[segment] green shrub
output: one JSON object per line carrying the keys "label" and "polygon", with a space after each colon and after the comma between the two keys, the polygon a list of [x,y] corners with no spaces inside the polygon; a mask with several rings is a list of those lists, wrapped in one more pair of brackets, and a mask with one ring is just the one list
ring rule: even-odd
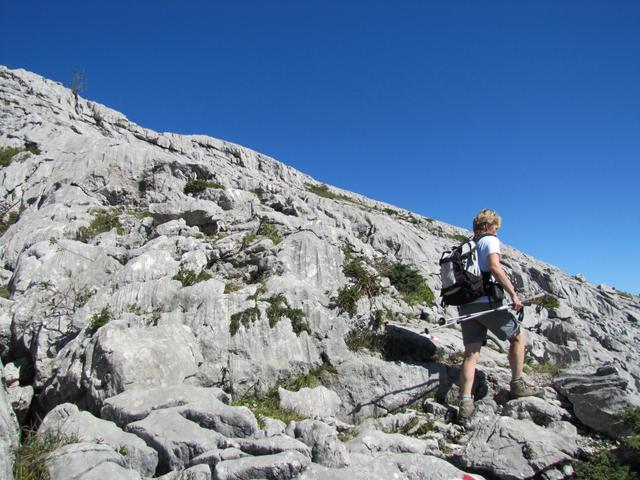
{"label": "green shrub", "polygon": [[539,305],[544,308],[549,310],[550,309],[556,309],[560,307],[559,300],[555,297],[546,293],[543,297],[532,302],[533,303]]}
{"label": "green shrub", "polygon": [[119,220],[120,210],[115,208],[110,211],[100,210],[93,211],[94,218],[88,227],[80,227],[77,234],[77,240],[81,241],[85,243],[96,236],[102,233],[107,232],[115,228],[118,235],[124,235],[124,230]]}
{"label": "green shrub", "polygon": [[557,377],[560,373],[562,369],[566,368],[566,365],[562,363],[557,363],[550,361],[546,361],[532,366],[533,370],[539,373],[548,375],[553,378]]}
{"label": "green shrub", "polygon": [[7,285],[8,286],[0,287],[0,297],[3,298],[7,299],[10,297],[11,293],[9,286]]}
{"label": "green shrub", "polygon": [[104,307],[99,313],[95,313],[91,316],[90,321],[90,327],[94,330],[96,330],[107,324],[112,318],[111,312],[108,307]]}
{"label": "green shrub", "polygon": [[345,342],[348,348],[353,351],[358,351],[362,349],[366,349],[372,352],[378,352],[386,356],[387,338],[384,332],[376,331],[364,325],[357,325],[349,331],[345,339]]}
{"label": "green shrub", "polygon": [[330,190],[328,186],[324,184],[305,183],[305,188],[309,191],[321,197],[336,200],[341,200],[350,202],[354,203],[358,203],[356,200],[346,195],[339,194],[334,192]]}
{"label": "green shrub", "polygon": [[629,424],[633,433],[633,434],[625,438],[623,442],[626,447],[636,451],[640,454],[640,408],[627,408],[620,415],[624,422]]}
{"label": "green shrub", "polygon": [[188,180],[183,190],[185,194],[189,194],[198,193],[203,191],[209,188],[220,189],[224,189],[223,185],[219,183],[200,179],[194,180]]}
{"label": "green shrub", "polygon": [[187,287],[195,285],[197,283],[208,280],[212,278],[210,274],[204,270],[201,271],[197,274],[192,270],[182,267],[181,267],[177,274],[172,279],[177,280],[182,283],[183,287]]}
{"label": "green shrub", "polygon": [[382,291],[378,276],[364,267],[364,258],[357,258],[345,259],[345,263],[343,265],[343,272],[354,281],[356,287],[360,293],[366,295],[370,298],[379,295]]}
{"label": "green shrub", "polygon": [[311,332],[308,325],[304,319],[305,315],[301,309],[297,309],[291,308],[283,294],[277,294],[266,300],[270,305],[266,311],[270,327],[273,328],[283,316],[289,318],[293,329],[297,336],[298,336],[304,331],[311,335]]}
{"label": "green shrub", "polygon": [[15,451],[15,462],[13,468],[13,475],[15,480],[48,480],[50,476],[45,464],[46,457],[53,451],[66,445],[79,442],[80,440],[77,436],[58,433],[47,432],[42,434],[36,434],[35,431],[28,431],[23,434],[24,438],[23,442]]}
{"label": "green shrub", "polygon": [[0,147],[0,167],[5,167],[9,165],[12,161],[13,157],[24,150],[20,148],[10,147]]}
{"label": "green shrub", "polygon": [[230,282],[225,285],[224,294],[228,294],[236,292],[240,290],[242,288],[241,287],[234,283]]}
{"label": "green shrub", "polygon": [[388,277],[391,283],[398,291],[408,305],[422,304],[431,305],[435,302],[435,297],[432,291],[427,284],[425,279],[413,268],[400,262],[392,263],[381,262],[380,266],[381,274]]}
{"label": "green shrub", "polygon": [[465,235],[461,234],[449,234],[448,237],[454,240],[461,242],[467,241],[469,237]]}
{"label": "green shrub", "polygon": [[335,305],[339,310],[340,313],[347,313],[351,317],[357,314],[357,303],[362,298],[362,294],[356,286],[352,286],[350,287],[343,287],[338,290],[338,295],[335,301]]}
{"label": "green shrub", "polygon": [[608,451],[604,450],[597,453],[587,460],[574,463],[575,474],[574,478],[582,480],[638,480],[638,475],[630,470],[629,465],[621,465],[615,455]]}
{"label": "green shrub", "polygon": [[20,212],[13,210],[1,217],[0,218],[0,235],[2,235],[8,230],[10,226],[14,224],[18,221],[20,216]]}
{"label": "green shrub", "polygon": [[282,239],[275,225],[266,221],[262,221],[259,226],[257,231],[257,235],[266,237],[270,239],[275,245],[279,244],[282,240]]}
{"label": "green shrub", "polygon": [[234,406],[244,406],[250,409],[254,414],[257,420],[260,428],[265,428],[265,423],[264,418],[266,417],[280,420],[287,424],[293,421],[301,421],[305,417],[292,410],[282,409],[279,405],[279,400],[276,386],[264,395],[244,395],[231,403]]}
{"label": "green shrub", "polygon": [[231,336],[235,336],[239,329],[241,324],[247,328],[251,322],[252,323],[259,319],[260,315],[260,311],[256,304],[255,306],[248,308],[245,310],[231,315],[230,325],[229,329]]}

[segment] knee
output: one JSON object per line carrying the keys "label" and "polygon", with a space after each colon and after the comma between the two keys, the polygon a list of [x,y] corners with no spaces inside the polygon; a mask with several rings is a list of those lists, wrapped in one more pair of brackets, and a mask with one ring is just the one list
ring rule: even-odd
{"label": "knee", "polygon": [[521,328],[517,334],[509,338],[510,343],[512,344],[521,343],[525,343],[526,339],[524,330]]}

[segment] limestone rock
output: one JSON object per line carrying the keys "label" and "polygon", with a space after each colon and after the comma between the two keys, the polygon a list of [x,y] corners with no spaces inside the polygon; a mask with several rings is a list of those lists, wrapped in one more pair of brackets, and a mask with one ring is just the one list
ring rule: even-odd
{"label": "limestone rock", "polygon": [[[0,478],[12,479],[13,463],[13,456],[12,452],[16,449],[19,443],[19,426],[15,415],[11,406],[3,383],[0,387]],[[0,372],[3,363],[0,360]]]}
{"label": "limestone rock", "polygon": [[294,451],[311,458],[311,449],[303,443],[295,439],[285,435],[281,435],[258,439],[244,438],[233,439],[237,444],[239,449],[251,455],[270,455],[288,451]]}
{"label": "limestone rock", "polygon": [[280,401],[280,408],[285,409],[292,410],[306,417],[316,418],[321,417],[333,417],[337,415],[342,402],[336,393],[323,386],[319,386],[314,388],[303,388],[296,392],[291,392],[279,387],[278,394]]}
{"label": "limestone rock", "polygon": [[42,434],[49,432],[53,434],[62,434],[69,437],[78,438],[80,442],[88,442],[103,443],[120,452],[125,457],[127,466],[136,470],[143,476],[152,476],[155,472],[158,462],[158,454],[137,436],[125,432],[111,422],[97,418],[85,411],[80,411],[74,404],[62,404],[53,409],[43,420],[37,433]]}
{"label": "limestone rock", "polygon": [[81,480],[141,480],[142,478],[139,473],[128,468],[124,457],[117,453],[109,445],[89,443],[74,443],[58,449],[48,455],[46,459],[46,466],[51,480],[67,480],[71,478]]}
{"label": "limestone rock", "polygon": [[346,447],[338,438],[337,430],[322,422],[315,420],[305,420],[300,422],[296,422],[293,431],[294,436],[311,448],[311,456],[313,462],[332,468],[339,468],[344,467],[350,464],[350,457]]}
{"label": "limestone rock", "polygon": [[229,403],[229,396],[217,387],[206,388],[184,385],[176,385],[174,386],[136,389],[127,390],[113,397],[106,399],[101,411],[101,417],[113,421],[121,427],[146,417],[153,411],[165,408],[183,406],[191,403],[206,405],[211,402],[218,401]]}
{"label": "limestone rock", "polygon": [[301,480],[384,480],[388,479],[401,480],[449,480],[453,479],[484,480],[484,477],[476,473],[468,474],[452,465],[445,460],[433,456],[407,453],[384,453],[373,458],[365,456],[356,459],[350,467],[338,469],[325,467],[317,464],[313,464],[297,478]]}
{"label": "limestone rock", "polygon": [[630,426],[620,417],[620,413],[627,408],[640,408],[640,397],[636,394],[629,390],[629,381],[622,376],[620,371],[615,366],[605,366],[600,368],[594,374],[565,374],[556,379],[555,384],[556,388],[569,399],[573,406],[574,413],[581,422],[597,431],[604,433],[613,438],[618,438],[631,433]]}
{"label": "limestone rock", "polygon": [[432,454],[439,452],[438,443],[434,440],[425,440],[411,437],[395,433],[386,433],[376,430],[365,430],[346,444],[350,453],[358,453],[371,454],[377,452],[402,453],[413,453],[425,455]]}
{"label": "limestone rock", "polygon": [[170,470],[187,466],[192,459],[205,452],[234,445],[219,433],[201,427],[182,416],[177,407],[160,410],[155,410],[143,419],[126,425],[126,431],[134,434],[141,438],[150,446],[157,451],[159,456],[158,469],[159,473],[165,473]]}
{"label": "limestone rock", "polygon": [[29,412],[34,395],[34,388],[30,385],[23,387],[17,385],[13,385],[7,389],[8,398],[13,409],[20,424],[23,424],[24,421]]}
{"label": "limestone rock", "polygon": [[499,478],[509,480],[521,480],[531,478],[538,473],[554,466],[571,460],[578,450],[578,437],[574,426],[566,422],[556,423],[544,428],[528,421],[517,420],[507,417],[496,417],[494,421],[479,425],[471,435],[459,460],[461,465],[465,468],[487,471]]}
{"label": "limestone rock", "polygon": [[555,422],[562,421],[567,421],[571,419],[570,413],[561,407],[543,399],[535,397],[526,397],[509,401],[503,408],[502,415],[522,420],[530,420],[541,426],[547,426]]}
{"label": "limestone rock", "polygon": [[234,460],[223,461],[216,465],[214,472],[214,478],[221,480],[239,480],[243,478],[257,478],[277,480],[286,480],[293,479],[310,465],[311,461],[309,457],[297,451],[290,450],[281,453],[256,457],[247,457]]}

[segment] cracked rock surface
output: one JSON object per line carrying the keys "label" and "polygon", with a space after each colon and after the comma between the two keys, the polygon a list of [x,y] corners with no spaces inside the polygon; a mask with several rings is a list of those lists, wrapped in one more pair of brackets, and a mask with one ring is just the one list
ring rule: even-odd
{"label": "cracked rock surface", "polygon": [[0,149],[17,149],[0,169],[1,260],[0,353],[4,381],[0,390],[0,476],[9,477],[20,424],[36,424],[40,435],[59,432],[68,441],[46,457],[50,478],[168,479],[331,479],[568,478],[573,460],[588,455],[596,434],[618,441],[630,432],[619,413],[640,406],[640,305],[638,297],[590,283],[505,245],[505,261],[525,297],[544,293],[554,300],[542,308],[526,307],[528,380],[544,388],[542,398],[508,399],[510,375],[504,343],[493,338],[483,350],[474,391],[477,409],[467,429],[455,424],[458,373],[463,348],[459,329],[440,329],[435,340],[420,334],[438,318],[458,315],[454,308],[443,309],[427,293],[440,291],[438,259],[466,230],[321,183],[263,154],[213,137],[154,132],[137,125],[120,113],[80,97],[61,85],[29,72],[0,66]]}

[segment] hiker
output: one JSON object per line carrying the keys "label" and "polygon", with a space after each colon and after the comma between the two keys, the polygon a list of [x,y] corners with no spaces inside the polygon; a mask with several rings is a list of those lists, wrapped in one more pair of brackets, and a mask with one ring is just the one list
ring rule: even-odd
{"label": "hiker", "polygon": [[[522,376],[525,352],[525,333],[515,315],[509,310],[501,310],[461,323],[465,351],[459,379],[460,399],[459,420],[466,421],[474,412],[474,403],[472,393],[476,365],[480,357],[480,351],[487,338],[487,330],[489,330],[502,340],[509,339],[510,344],[508,358],[512,374],[510,389],[511,396],[515,398],[534,395],[538,392],[524,383]],[[493,309],[503,304],[504,291],[510,296],[514,311],[521,312],[523,306],[510,280],[501,265],[501,245],[496,235],[501,225],[501,218],[495,211],[484,209],[477,214],[473,221],[474,238],[477,242],[478,262],[484,278],[485,292],[490,293],[459,307],[460,316]]]}

